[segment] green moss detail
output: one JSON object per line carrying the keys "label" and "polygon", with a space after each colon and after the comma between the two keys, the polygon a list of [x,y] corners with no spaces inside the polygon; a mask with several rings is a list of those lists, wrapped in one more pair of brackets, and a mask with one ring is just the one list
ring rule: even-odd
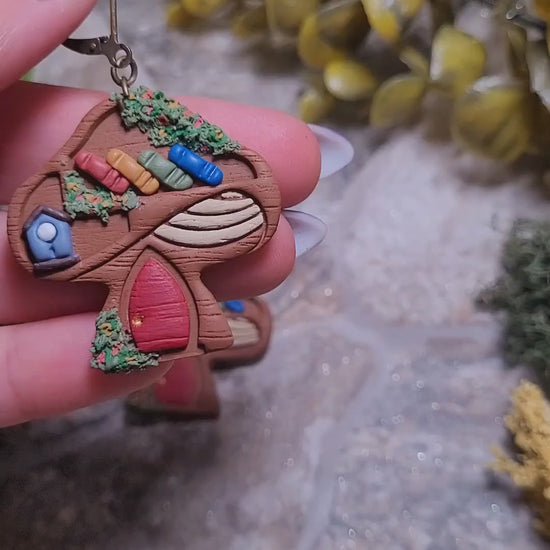
{"label": "green moss detail", "polygon": [[140,200],[136,193],[130,189],[120,196],[114,194],[108,190],[100,186],[92,188],[87,187],[84,180],[77,171],[70,171],[63,175],[63,182],[65,189],[65,193],[64,210],[74,219],[79,217],[94,216],[100,218],[103,223],[107,223],[109,219],[110,213],[116,206],[120,206],[125,212],[140,206]]}
{"label": "green moss detail", "polygon": [[121,195],[119,200],[121,208],[125,211],[129,211],[138,208],[141,204],[139,197],[132,189],[128,189],[123,195]]}
{"label": "green moss detail", "polygon": [[550,370],[550,222],[526,220],[518,220],[514,225],[505,245],[502,260],[503,274],[493,287],[486,290],[478,297],[478,304],[487,309],[503,312],[504,326],[503,345],[506,358],[510,364],[522,364],[534,367],[546,382]]}
{"label": "green moss detail", "polygon": [[91,349],[93,356],[91,364],[92,368],[99,369],[106,373],[122,373],[145,369],[159,364],[159,354],[140,352],[133,340],[129,332],[125,330],[116,308],[100,313],[96,321],[96,334]]}
{"label": "green moss detail", "polygon": [[197,153],[219,155],[235,151],[240,148],[240,144],[230,139],[221,128],[206,121],[198,113],[193,113],[176,101],[165,96],[163,92],[158,91],[154,92],[145,87],[139,87],[126,98],[121,94],[113,94],[111,99],[119,104],[122,119],[126,128],[138,127],[142,132],[147,134],[152,145],[156,147],[169,146],[180,143]]}

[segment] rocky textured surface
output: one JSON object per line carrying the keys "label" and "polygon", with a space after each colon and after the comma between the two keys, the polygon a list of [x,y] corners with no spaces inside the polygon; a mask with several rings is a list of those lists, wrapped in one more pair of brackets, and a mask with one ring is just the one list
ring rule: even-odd
{"label": "rocky textured surface", "polygon": [[[0,433],[0,533],[0,547],[12,550],[123,550],[207,550],[221,548],[232,550],[363,550],[543,549],[546,545],[531,531],[529,514],[516,494],[487,472],[491,444],[506,440],[502,420],[521,371],[506,369],[498,355],[498,327],[491,318],[474,310],[471,297],[495,276],[501,243],[512,220],[519,215],[544,215],[549,209],[533,189],[528,172],[507,170],[460,153],[429,124],[383,136],[361,127],[341,129],[357,148],[353,165],[327,181],[300,208],[322,217],[331,228],[325,244],[300,260],[292,277],[269,297],[277,324],[271,351],[259,366],[220,376],[223,416],[217,423],[128,427],[119,402],[109,403],[61,418],[10,429]],[[269,62],[219,31],[187,36],[163,30],[162,3],[136,0],[121,3],[121,34],[131,43],[142,68],[142,82],[174,92],[210,95],[292,111],[300,83],[283,56]],[[40,66],[36,76],[43,81],[111,89],[104,60],[84,58],[59,50]],[[108,29],[104,2],[78,35],[95,35]]]}

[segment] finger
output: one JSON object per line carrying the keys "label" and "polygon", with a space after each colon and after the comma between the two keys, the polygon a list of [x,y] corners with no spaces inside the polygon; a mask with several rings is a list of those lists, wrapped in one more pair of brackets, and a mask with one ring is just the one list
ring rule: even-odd
{"label": "finger", "polygon": [[[301,200],[313,189],[319,173],[319,148],[308,127],[288,115],[271,111],[198,99],[198,110],[203,110],[213,103],[220,117],[225,117],[227,125],[232,122],[236,132],[248,132],[248,139],[267,157],[280,183],[284,200],[289,204]],[[0,297],[3,301],[0,323],[19,323],[87,311],[100,309],[104,299],[105,289],[36,281],[15,265],[3,235],[0,239],[0,255],[7,259],[0,267]],[[236,298],[258,295],[277,286],[291,271],[294,261],[294,240],[288,224],[283,220],[269,246],[253,254],[213,268],[204,277],[219,299]],[[49,131],[41,136],[42,125],[33,126],[36,117],[31,116],[22,135],[12,135],[0,152],[0,179],[11,194],[15,177],[10,175],[19,172],[19,179],[24,177],[29,164],[41,162],[56,153],[52,151],[45,155],[44,148],[50,146]],[[60,88],[42,87],[45,99],[44,107],[46,120],[58,119],[59,124],[48,127],[54,134],[62,126],[73,128],[81,115],[102,98],[101,94]],[[13,88],[21,89],[26,102],[33,106],[33,99],[37,99],[35,86],[21,84]],[[243,125],[244,115],[238,113],[239,109],[250,109],[254,125]],[[29,159],[21,157],[23,144],[27,145]],[[236,137],[245,143],[247,136],[243,134]],[[58,136],[57,141],[62,142],[69,136]],[[71,118],[75,112],[79,112],[76,122]],[[264,132],[260,125],[264,124],[268,131]],[[251,126],[256,134],[251,136]],[[15,128],[20,127],[14,119]],[[65,103],[67,108],[59,110]],[[12,111],[5,116],[13,116]],[[0,222],[5,225],[0,214]]]}
{"label": "finger", "polygon": [[[0,236],[0,325],[24,323],[83,312],[96,312],[101,309],[106,298],[107,290],[103,285],[80,284],[38,280],[24,270],[15,262],[4,231]],[[275,288],[289,275],[293,268],[295,259],[293,233],[287,221],[281,218],[277,231],[271,240],[256,253],[241,257],[213,267],[205,272],[203,280],[219,301],[257,296]],[[5,213],[0,212],[0,227],[5,227]]]}
{"label": "finger", "polygon": [[96,312],[100,310],[107,296],[107,288],[102,285],[84,284],[74,284],[52,281],[42,281],[36,279],[17,264],[10,248],[5,230],[6,224],[6,212],[0,212],[0,225],[3,229],[0,236],[0,325],[16,324],[35,321],[83,312]]}
{"label": "finger", "polygon": [[255,297],[266,293],[274,289],[282,283],[291,273],[295,263],[295,243],[292,229],[285,218],[281,217],[275,235],[260,249],[252,254],[239,257],[224,263],[212,266],[205,271],[203,279],[208,287],[220,301]]}
{"label": "finger", "polygon": [[[4,128],[10,128],[9,136],[5,135],[0,143],[0,203],[7,203],[17,185],[40,169],[69,138],[84,115],[106,96],[97,92],[54,87],[23,82],[18,82],[0,96],[0,117]],[[211,122],[219,125],[233,138],[261,154],[270,165],[281,190],[282,204],[285,208],[301,202],[312,192],[319,179],[321,163],[319,146],[314,134],[307,125],[292,116],[278,111],[205,98],[184,97],[179,99],[191,109],[199,112]]]}
{"label": "finger", "polygon": [[1,0],[0,5],[0,57],[2,61],[0,68],[0,92],[28,71],[57,46],[81,23],[94,6],[97,0],[50,0],[46,1],[28,0]]}
{"label": "finger", "polygon": [[94,314],[82,314],[43,322],[0,328],[0,426],[7,426],[38,418],[60,414],[90,405],[100,401],[125,395],[151,384],[165,374],[169,365],[153,367],[148,370],[129,374],[111,375],[90,368],[90,357],[89,346],[94,334]]}

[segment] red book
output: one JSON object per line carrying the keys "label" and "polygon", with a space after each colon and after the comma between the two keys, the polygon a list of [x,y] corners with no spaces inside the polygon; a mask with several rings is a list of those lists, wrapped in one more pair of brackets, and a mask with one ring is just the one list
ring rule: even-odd
{"label": "red book", "polygon": [[130,182],[116,170],[111,167],[105,160],[98,156],[86,151],[80,151],[74,158],[76,166],[83,171],[89,174],[100,183],[117,195],[123,194],[130,187]]}

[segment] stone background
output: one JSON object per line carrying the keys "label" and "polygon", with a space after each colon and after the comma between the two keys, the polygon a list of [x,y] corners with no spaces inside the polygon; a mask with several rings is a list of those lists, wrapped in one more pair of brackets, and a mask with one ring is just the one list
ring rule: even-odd
{"label": "stone background", "polygon": [[[528,510],[504,482],[487,474],[491,444],[505,441],[503,422],[511,391],[525,372],[506,368],[498,355],[498,325],[488,316],[475,311],[471,298],[497,274],[500,248],[512,220],[520,215],[543,216],[549,209],[534,190],[530,174],[521,167],[506,169],[459,152],[432,121],[383,135],[369,128],[331,125],[346,135],[357,149],[355,161],[341,173],[321,183],[315,194],[298,208],[321,217],[331,230],[324,244],[301,259],[289,280],[269,297],[277,322],[272,348],[262,364],[219,377],[224,413],[217,423],[126,427],[120,402],[111,402],[61,418],[8,429],[0,434],[0,548],[8,550],[211,550],[365,550],[533,550],[546,547],[531,531]],[[271,56],[232,40],[223,29],[204,34],[167,32],[163,23],[164,3],[150,0],[120,1],[121,35],[134,47],[143,83],[171,92],[208,95],[292,111],[301,86],[296,62],[284,54]],[[87,59],[60,48],[37,68],[38,81],[112,90],[104,59]],[[107,2],[102,2],[77,35],[95,36],[108,30]],[[491,37],[490,27],[473,7],[461,17],[485,37]]]}

